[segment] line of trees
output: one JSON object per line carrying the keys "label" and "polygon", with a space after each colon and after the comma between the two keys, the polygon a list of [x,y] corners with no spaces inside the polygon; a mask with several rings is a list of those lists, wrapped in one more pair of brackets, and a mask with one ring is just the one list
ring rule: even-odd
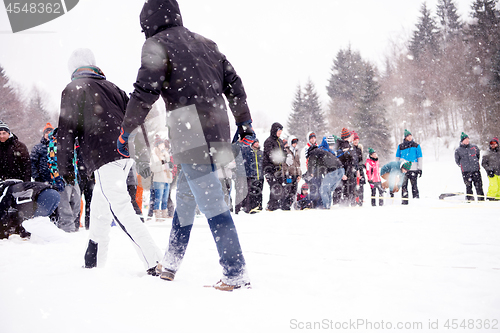
{"label": "line of trees", "polygon": [[[338,135],[343,126],[357,131],[365,147],[373,147],[383,156],[392,156],[395,149],[395,143],[402,141],[404,128],[408,128],[421,141],[431,138],[457,137],[463,130],[484,143],[499,135],[500,115],[500,12],[497,8],[497,0],[474,0],[471,6],[470,20],[466,22],[459,17],[454,0],[438,0],[435,17],[424,2],[421,7],[418,21],[409,40],[402,44],[394,44],[392,55],[387,57],[384,71],[380,72],[374,65],[362,58],[360,54],[349,47],[338,52],[334,60],[327,87],[328,103],[324,111],[317,101],[312,110],[308,108],[300,101],[315,99],[316,93],[312,82],[307,83],[306,89],[298,88],[287,125],[291,134],[303,137],[306,130],[314,130],[324,135],[334,133]],[[310,115],[299,115],[303,112]]]}
{"label": "line of trees", "polygon": [[43,128],[47,122],[51,122],[55,127],[57,119],[54,112],[50,111],[47,105],[48,98],[42,90],[36,87],[31,90],[28,98],[24,98],[19,92],[6,74],[3,67],[0,64],[0,120],[7,123],[12,132],[19,138],[21,142],[25,143],[30,151],[34,145],[38,143],[42,136]]}

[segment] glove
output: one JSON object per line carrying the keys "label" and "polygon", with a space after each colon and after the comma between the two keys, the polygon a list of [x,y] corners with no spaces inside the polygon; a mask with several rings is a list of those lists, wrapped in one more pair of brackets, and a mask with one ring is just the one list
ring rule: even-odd
{"label": "glove", "polygon": [[422,175],[422,170],[418,170],[417,173],[418,177],[420,178]]}
{"label": "glove", "polygon": [[373,183],[371,181],[370,184],[370,188],[374,189],[373,188],[375,187]]}
{"label": "glove", "polygon": [[130,133],[124,131],[123,127],[122,127],[120,132],[120,136],[118,137],[117,144],[117,150],[119,154],[129,159],[130,155],[128,148],[128,141],[130,134]]}
{"label": "glove", "polygon": [[54,178],[55,183],[54,185],[57,191],[59,192],[63,192],[65,188],[65,183],[63,179],[59,176],[58,176]]}
{"label": "glove", "polygon": [[238,126],[237,130],[238,136],[242,139],[246,136],[252,135],[250,136],[255,136],[255,133],[252,126],[252,122],[253,121],[249,120],[242,123],[237,123],[236,125]]}
{"label": "glove", "polygon": [[151,175],[151,171],[149,163],[147,162],[141,161],[143,162],[137,162],[137,171],[139,175],[143,178],[149,178]]}
{"label": "glove", "polygon": [[493,170],[489,170],[488,172],[487,170],[487,175],[489,178],[493,178],[495,175],[494,171]]}

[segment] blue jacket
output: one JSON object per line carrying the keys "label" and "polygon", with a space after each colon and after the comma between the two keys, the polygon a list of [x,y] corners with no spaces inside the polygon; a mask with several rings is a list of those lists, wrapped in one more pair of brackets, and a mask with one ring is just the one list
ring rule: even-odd
{"label": "blue jacket", "polygon": [[407,161],[394,161],[386,164],[382,167],[380,171],[380,175],[384,178],[384,174],[389,174],[388,180],[389,184],[389,188],[392,192],[396,184],[400,189],[402,186],[405,175],[401,170],[401,164]]}
{"label": "blue jacket", "polygon": [[412,162],[411,171],[418,170],[422,170],[423,159],[422,152],[420,145],[414,142],[413,140],[411,141],[404,140],[397,148],[396,157],[396,161],[400,161],[401,159]]}
{"label": "blue jacket", "polygon": [[39,143],[33,147],[30,155],[32,175],[33,179],[38,182],[51,183],[51,177],[49,168],[48,163],[48,156],[47,156],[49,140],[42,137]]}

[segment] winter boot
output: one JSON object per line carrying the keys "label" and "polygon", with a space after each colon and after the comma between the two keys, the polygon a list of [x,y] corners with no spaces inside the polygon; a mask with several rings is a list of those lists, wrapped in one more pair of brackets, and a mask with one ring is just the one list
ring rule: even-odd
{"label": "winter boot", "polygon": [[163,220],[166,220],[168,217],[168,210],[161,210],[161,212]]}
{"label": "winter boot", "polygon": [[157,222],[162,222],[164,221],[163,217],[162,212],[161,210],[154,210],[154,215],[156,223]]}

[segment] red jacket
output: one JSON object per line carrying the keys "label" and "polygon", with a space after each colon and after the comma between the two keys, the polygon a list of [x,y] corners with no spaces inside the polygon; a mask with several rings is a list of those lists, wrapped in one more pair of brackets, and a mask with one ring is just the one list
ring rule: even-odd
{"label": "red jacket", "polygon": [[366,172],[368,181],[375,182],[381,182],[380,169],[378,160],[373,160],[369,157],[366,162]]}

